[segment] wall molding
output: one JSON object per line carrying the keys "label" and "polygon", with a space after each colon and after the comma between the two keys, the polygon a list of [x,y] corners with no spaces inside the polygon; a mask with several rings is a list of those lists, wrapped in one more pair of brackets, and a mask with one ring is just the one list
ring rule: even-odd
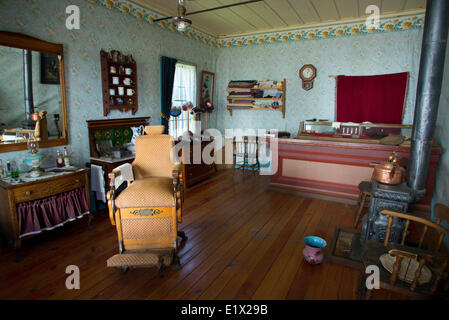
{"label": "wall molding", "polygon": [[196,40],[217,48],[242,47],[254,45],[281,43],[296,41],[314,40],[323,39],[332,39],[344,37],[367,35],[368,34],[394,32],[421,29],[424,27],[424,23],[425,13],[423,12],[386,17],[381,17],[379,28],[367,28],[365,24],[365,19],[361,19],[350,22],[340,22],[329,24],[292,28],[292,29],[242,35],[238,35],[219,37],[204,32],[194,27],[190,27],[186,32],[179,32],[169,20],[160,21],[155,23],[154,19],[166,16],[165,15],[137,4],[129,0],[89,0],[87,1],[99,4],[109,9],[118,11],[124,14],[130,15],[149,24],[155,24],[164,29],[181,34],[191,39]]}
{"label": "wall molding", "polygon": [[217,47],[236,47],[262,44],[279,43],[293,41],[299,41],[336,38],[365,35],[368,34],[404,31],[415,29],[422,29],[424,26],[424,21],[425,13],[408,15],[385,18],[380,19],[380,24],[378,28],[367,28],[363,19],[349,23],[339,23],[317,26],[313,26],[288,30],[278,31],[241,36],[237,36],[220,38],[217,42]]}

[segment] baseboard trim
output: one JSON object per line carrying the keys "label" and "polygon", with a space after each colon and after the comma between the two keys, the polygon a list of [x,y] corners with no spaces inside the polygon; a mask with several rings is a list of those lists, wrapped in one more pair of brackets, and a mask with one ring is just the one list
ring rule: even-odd
{"label": "baseboard trim", "polygon": [[334,196],[326,195],[318,193],[305,192],[294,190],[275,187],[269,186],[267,190],[269,191],[281,193],[289,194],[301,197],[308,198],[318,199],[322,200],[335,202],[342,203],[350,205],[356,205],[358,201],[349,199]]}
{"label": "baseboard trim", "polygon": [[216,169],[219,170],[226,170],[231,169],[233,168],[233,164],[216,164]]}

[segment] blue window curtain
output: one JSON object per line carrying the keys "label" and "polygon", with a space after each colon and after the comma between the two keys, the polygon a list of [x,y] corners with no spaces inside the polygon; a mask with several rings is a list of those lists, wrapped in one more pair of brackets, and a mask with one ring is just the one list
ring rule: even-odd
{"label": "blue window curtain", "polygon": [[161,124],[165,126],[164,134],[168,134],[168,119],[170,119],[170,113],[171,107],[175,73],[177,60],[172,58],[162,56],[161,59],[161,120]]}

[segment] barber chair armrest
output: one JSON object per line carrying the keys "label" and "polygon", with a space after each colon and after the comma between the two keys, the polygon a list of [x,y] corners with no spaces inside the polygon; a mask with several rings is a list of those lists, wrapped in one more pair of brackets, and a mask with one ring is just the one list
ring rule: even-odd
{"label": "barber chair armrest", "polygon": [[120,171],[121,170],[115,169],[110,173],[108,175],[109,180],[110,178],[110,189],[107,193],[107,199],[110,222],[114,227],[116,225],[115,218],[115,179],[119,176],[121,175]]}
{"label": "barber chair armrest", "polygon": [[132,164],[126,163],[112,170],[112,172],[108,174],[110,181],[110,190],[107,194],[108,205],[109,213],[109,217],[112,225],[116,225],[115,218],[115,210],[116,212],[115,203],[115,194],[116,188],[118,188],[125,180],[128,184],[134,180],[133,170],[132,169]]}
{"label": "barber chair armrest", "polygon": [[110,188],[114,187],[116,189],[124,182],[126,181],[128,185],[132,182],[134,181],[134,176],[132,166],[130,163],[125,163],[112,170],[112,172],[108,174],[108,176],[110,180]]}
{"label": "barber chair armrest", "polygon": [[114,226],[116,225],[115,216],[115,201],[114,197],[115,189],[110,188],[112,189],[111,190],[107,192],[108,209],[109,213],[109,218],[112,225]]}
{"label": "barber chair armrest", "polygon": [[112,172],[108,174],[108,178],[110,179],[110,188],[115,187],[115,179],[120,176],[121,176],[121,173],[119,169],[115,168]]}
{"label": "barber chair armrest", "polygon": [[173,182],[175,186],[175,187],[181,185],[181,187],[183,183],[182,170],[181,164],[177,164],[173,169],[172,172]]}

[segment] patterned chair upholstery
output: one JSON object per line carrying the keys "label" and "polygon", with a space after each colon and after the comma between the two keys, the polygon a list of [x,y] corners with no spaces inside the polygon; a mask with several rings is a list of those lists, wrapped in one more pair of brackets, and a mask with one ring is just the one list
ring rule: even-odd
{"label": "patterned chair upholstery", "polygon": [[[123,271],[127,270],[131,267],[156,266],[160,269],[165,265],[171,265],[180,268],[180,261],[176,254],[179,236],[186,240],[185,234],[178,231],[177,224],[182,222],[182,176],[180,164],[176,163],[172,154],[174,150],[174,140],[168,135],[161,134],[164,126],[150,126],[145,128],[146,135],[138,137],[135,144],[136,154],[134,162],[130,165],[132,174],[125,177],[127,168],[116,168],[109,174],[111,189],[108,193],[108,204],[111,223],[116,226],[120,253],[107,260],[108,267],[116,267]],[[117,184],[125,180],[128,185],[118,196],[114,195]]]}

